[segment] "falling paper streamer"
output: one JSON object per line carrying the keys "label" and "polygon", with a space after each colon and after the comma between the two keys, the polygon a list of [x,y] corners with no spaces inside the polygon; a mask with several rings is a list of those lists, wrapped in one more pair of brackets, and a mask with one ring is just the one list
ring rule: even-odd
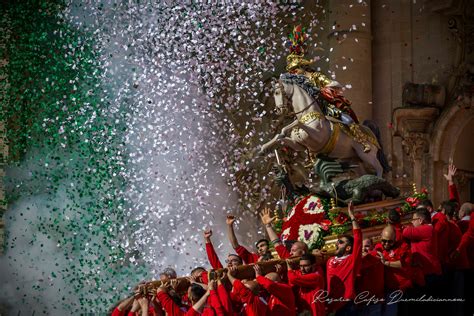
{"label": "falling paper streamer", "polygon": [[242,214],[237,228],[242,244],[251,246],[263,231],[258,226],[252,195],[269,196],[270,186],[261,184],[262,176],[255,167],[259,161],[248,155],[250,144],[260,143],[271,135],[272,117],[260,99],[268,92],[267,80],[275,73],[275,64],[285,59],[284,43],[288,25],[305,12],[303,7],[294,8],[250,1],[223,5],[199,3],[177,5],[71,1],[66,3],[17,3],[6,8],[7,19],[1,22],[12,31],[13,39],[9,44],[9,100],[1,118],[9,123],[7,131],[10,142],[11,162],[7,169],[7,188],[9,209],[5,216],[7,235],[6,253],[0,262],[2,270],[1,303],[14,314],[27,313],[57,315],[105,312],[117,300],[127,295],[139,280],[156,278],[165,267],[172,266],[182,276],[198,265],[208,266],[201,231],[206,227],[213,228],[215,245],[222,260],[230,250],[224,234],[224,216],[228,211]]}

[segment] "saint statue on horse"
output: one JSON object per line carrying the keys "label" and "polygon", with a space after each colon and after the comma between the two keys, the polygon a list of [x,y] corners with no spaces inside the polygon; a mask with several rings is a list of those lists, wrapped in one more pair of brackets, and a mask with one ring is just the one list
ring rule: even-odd
{"label": "saint statue on horse", "polygon": [[312,85],[316,87],[321,91],[321,95],[324,99],[322,109],[324,114],[339,120],[348,125],[354,123],[359,123],[357,116],[351,107],[351,102],[343,96],[342,86],[339,82],[332,80],[322,73],[311,69],[312,61],[304,58],[306,39],[307,35],[302,27],[298,24],[293,30],[289,37],[291,43],[290,48],[290,53],[287,57],[287,63],[286,70],[291,74],[301,75],[306,77]]}
{"label": "saint statue on horse", "polygon": [[[296,26],[290,36],[290,53],[287,59],[287,73],[281,74],[274,90],[275,105],[277,114],[293,118],[293,122],[282,128],[280,132],[271,140],[262,146],[260,152],[263,153],[277,144],[285,146],[299,152],[305,151],[318,158],[314,163],[314,172],[321,180],[320,188],[327,192],[332,191],[329,195],[335,195],[344,196],[348,199],[352,196],[359,196],[362,201],[366,195],[363,187],[373,191],[376,187],[387,196],[391,196],[399,194],[382,178],[383,173],[390,170],[380,143],[378,127],[373,121],[367,121],[359,125],[359,120],[350,106],[351,102],[343,96],[342,87],[338,82],[311,68],[312,61],[304,58],[304,43],[307,36],[301,26]],[[343,176],[348,173],[357,175],[357,179],[352,176]],[[334,180],[333,176],[339,176],[339,180]],[[346,182],[350,180],[358,180],[357,182]]]}

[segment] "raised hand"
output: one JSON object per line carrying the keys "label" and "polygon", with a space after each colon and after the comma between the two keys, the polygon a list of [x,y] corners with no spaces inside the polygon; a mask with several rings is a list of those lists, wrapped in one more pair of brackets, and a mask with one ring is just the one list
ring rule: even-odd
{"label": "raised hand", "polygon": [[133,312],[137,312],[140,308],[140,304],[138,300],[136,298],[133,302],[132,307],[130,311]]}
{"label": "raised hand", "polygon": [[323,262],[324,256],[323,252],[319,249],[314,249],[310,252],[316,257],[317,262]]}
{"label": "raised hand", "polygon": [[263,211],[262,211],[260,215],[262,223],[265,225],[271,225],[273,221],[278,217],[276,216],[272,216],[272,212],[269,207],[265,207]]}
{"label": "raised hand", "polygon": [[284,267],[280,264],[276,264],[275,267],[276,273],[280,274],[281,275],[282,275],[284,271]]}
{"label": "raised hand", "polygon": [[229,267],[227,270],[227,276],[229,280],[231,283],[232,285],[236,279],[235,276],[236,270],[237,272],[237,267]]}
{"label": "raised hand", "polygon": [[188,277],[189,282],[192,283],[198,283],[198,279],[197,281],[198,276],[194,275],[192,275]]}
{"label": "raised hand", "polygon": [[176,289],[178,285],[178,280],[176,279],[171,279],[170,281],[170,285],[172,289],[176,290]]}
{"label": "raised hand", "polygon": [[352,200],[350,202],[349,200],[348,207],[348,214],[352,221],[353,220],[355,219],[354,213],[352,212],[354,212],[354,208]]}
{"label": "raised hand", "polygon": [[232,226],[234,223],[236,219],[235,216],[231,215],[227,215],[226,219],[226,223],[227,225]]}
{"label": "raised hand", "polygon": [[136,295],[138,295],[145,292],[146,288],[146,283],[147,282],[143,281],[139,283],[138,283],[134,289],[135,296]]}
{"label": "raised hand", "polygon": [[230,277],[230,276],[235,277],[237,271],[237,267],[233,266],[232,266],[228,268],[227,272],[227,276]]}
{"label": "raised hand", "polygon": [[168,280],[167,282],[162,282],[160,286],[157,290],[157,294],[161,292],[167,293],[168,292],[168,288],[170,284]]}
{"label": "raised hand", "polygon": [[216,280],[209,280],[208,285],[208,289],[209,291],[217,289],[216,288]]}
{"label": "raised hand", "polygon": [[457,169],[452,162],[451,162],[448,167],[448,171],[446,175],[445,173],[444,176],[446,179],[450,184],[453,183],[453,179],[456,173]]}
{"label": "raised hand", "polygon": [[138,297],[138,302],[142,310],[144,309],[148,310],[148,299],[145,297],[140,297],[139,299]]}
{"label": "raised hand", "polygon": [[228,279],[228,273],[220,273],[217,278],[217,280],[218,284],[222,284],[227,277]]}
{"label": "raised hand", "polygon": [[253,267],[257,278],[257,276],[262,276],[262,272],[260,266],[257,264],[256,263]]}
{"label": "raised hand", "polygon": [[383,255],[380,251],[377,251],[377,255],[380,259],[383,265],[384,264],[385,266],[385,259]]}
{"label": "raised hand", "polygon": [[206,240],[210,240],[210,239],[212,236],[212,229],[208,229],[210,230],[204,230],[204,234],[203,232],[204,237]]}

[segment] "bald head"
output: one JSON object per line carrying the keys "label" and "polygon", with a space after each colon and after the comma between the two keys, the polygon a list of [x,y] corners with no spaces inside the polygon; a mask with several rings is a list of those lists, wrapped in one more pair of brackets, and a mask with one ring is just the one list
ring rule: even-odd
{"label": "bald head", "polygon": [[266,273],[265,277],[270,280],[276,282],[281,282],[281,278],[279,274],[275,272],[271,272],[267,274]]}
{"label": "bald head", "polygon": [[244,282],[242,282],[246,288],[247,287],[253,293],[257,295],[259,292],[259,286],[258,282],[251,280],[247,280]]}
{"label": "bald head", "polygon": [[459,211],[459,218],[461,219],[465,216],[469,216],[471,214],[474,205],[471,203],[467,202],[463,204],[462,204]]}
{"label": "bald head", "polygon": [[362,246],[362,251],[363,255],[367,254],[371,251],[373,250],[373,244],[371,239],[367,237],[363,239]]}
{"label": "bald head", "polygon": [[306,244],[306,243],[300,241],[296,241],[292,246],[290,250],[290,254],[292,257],[295,256],[301,256],[308,253],[308,247]]}
{"label": "bald head", "polygon": [[381,233],[382,238],[394,240],[396,236],[396,232],[393,226],[391,225],[387,225],[382,231],[382,235]]}
{"label": "bald head", "polygon": [[393,226],[392,225],[388,225],[382,230],[381,237],[381,241],[382,245],[386,250],[390,250],[395,242],[396,238],[396,232]]}

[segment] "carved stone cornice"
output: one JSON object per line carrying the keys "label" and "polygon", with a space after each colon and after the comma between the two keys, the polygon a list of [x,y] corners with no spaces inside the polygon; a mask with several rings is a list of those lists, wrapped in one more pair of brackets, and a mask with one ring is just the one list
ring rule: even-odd
{"label": "carved stone cornice", "polygon": [[394,136],[398,136],[402,138],[402,144],[405,154],[410,155],[415,160],[419,160],[423,158],[423,155],[429,151],[429,131],[432,124],[439,113],[438,108],[432,107],[420,107],[412,108],[404,107],[395,109],[393,115],[393,120],[395,124],[395,129]]}
{"label": "carved stone cornice", "polygon": [[410,133],[428,133],[430,127],[439,113],[439,109],[434,107],[404,107],[400,108],[396,108],[393,113],[393,119],[395,130],[394,136],[398,136],[402,137]]}

